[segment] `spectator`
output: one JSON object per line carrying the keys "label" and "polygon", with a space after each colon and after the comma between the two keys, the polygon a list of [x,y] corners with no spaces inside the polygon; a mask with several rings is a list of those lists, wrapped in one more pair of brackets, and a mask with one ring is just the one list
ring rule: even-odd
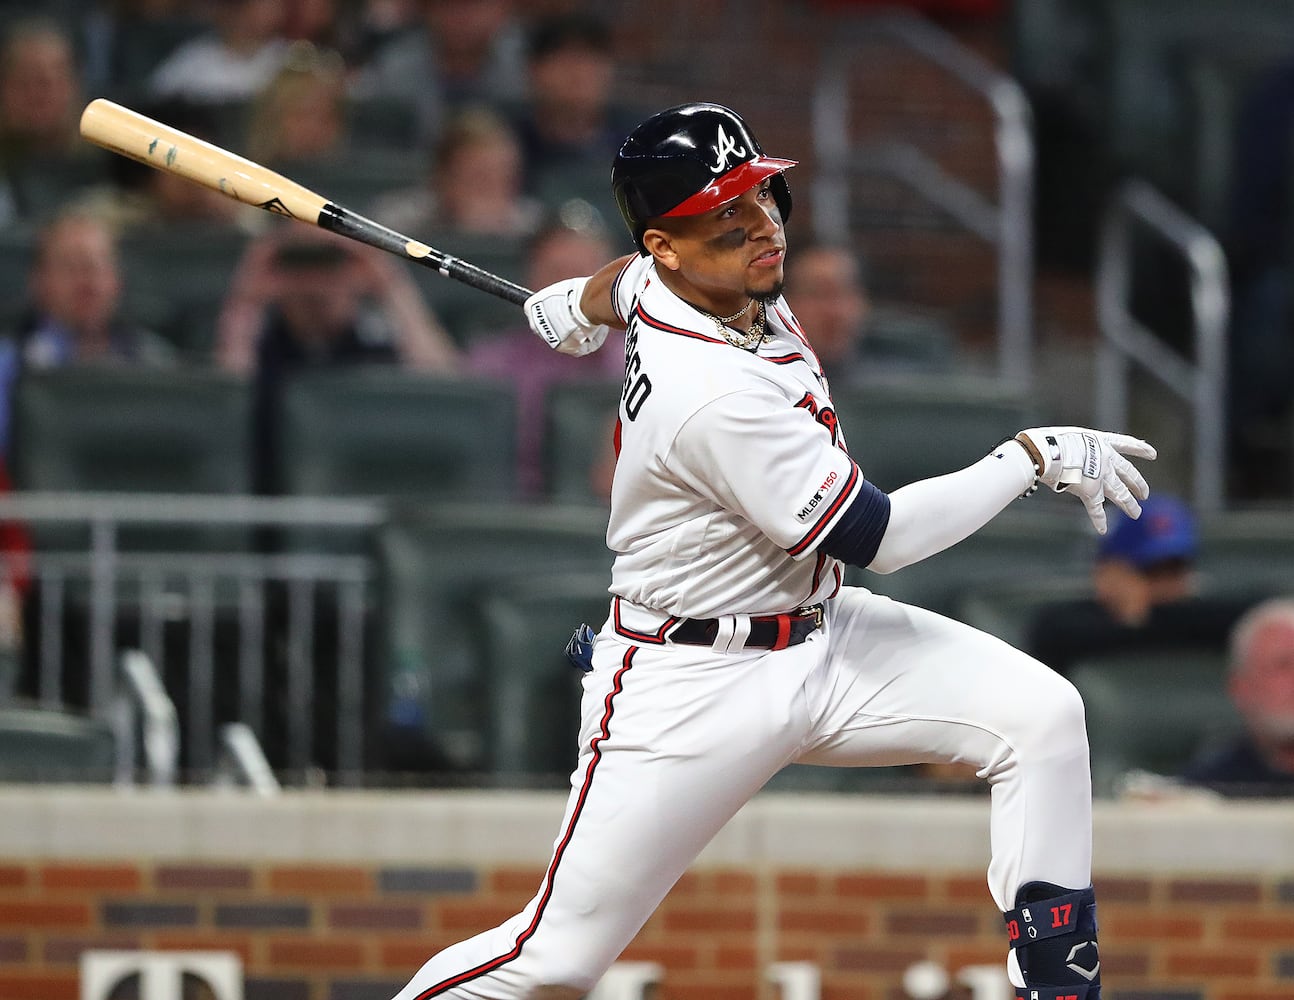
{"label": "spectator", "polygon": [[788,295],[796,302],[796,317],[829,379],[837,385],[853,382],[860,376],[863,367],[861,351],[870,304],[864,285],[861,265],[857,257],[845,248],[820,245],[805,247],[787,256],[786,283]]}
{"label": "spectator", "polygon": [[346,68],[341,55],[333,50],[321,49],[308,42],[294,42],[276,74],[253,99],[246,146],[248,157],[253,161],[287,169],[297,162],[341,157],[347,150],[346,95]]}
{"label": "spectator", "polygon": [[183,43],[162,61],[149,78],[149,89],[155,96],[184,98],[198,102],[224,103],[248,101],[264,88],[278,71],[286,58],[289,43],[281,33],[284,26],[284,9],[278,0],[216,0],[211,6],[213,21],[212,28]]}
{"label": "spectator", "polygon": [[1203,755],[1188,766],[1181,777],[1189,784],[1207,787],[1228,796],[1294,795],[1294,598],[1282,597],[1259,604],[1242,617],[1232,632],[1229,653],[1229,694],[1243,721],[1244,731],[1222,749]]}
{"label": "spectator", "polygon": [[955,366],[956,343],[952,333],[925,316],[904,310],[874,308],[866,287],[864,265],[860,257],[846,247],[823,244],[807,246],[787,256],[786,286],[796,302],[796,318],[834,387],[849,387],[880,375],[947,372]]}
{"label": "spectator", "polygon": [[[520,314],[517,327],[477,339],[467,353],[465,369],[474,374],[511,382],[516,387],[518,404],[517,461],[519,488],[524,496],[539,497],[545,488],[543,463],[546,394],[551,386],[561,381],[618,378],[623,375],[623,351],[612,346],[585,358],[575,358],[553,351],[531,332]],[[533,241],[528,252],[527,279],[530,288],[541,288],[563,279],[589,273],[610,257],[608,240],[600,230],[578,230],[556,224],[541,231]],[[589,488],[598,490],[603,484],[592,480]]]}
{"label": "spectator", "polygon": [[501,107],[514,104],[523,98],[525,85],[524,34],[510,0],[422,0],[422,25],[400,35],[377,52],[356,85],[357,96],[376,96],[410,100],[418,111],[420,144],[429,149],[436,143],[449,115],[456,109],[481,103]]}
{"label": "spectator", "polygon": [[424,186],[390,193],[374,202],[369,213],[378,221],[406,234],[436,233],[439,246],[445,236],[482,236],[522,242],[535,233],[541,214],[539,205],[523,195],[522,155],[515,136],[502,118],[486,108],[473,108],[460,113],[451,122],[436,147],[432,169]]}
{"label": "spectator", "polygon": [[208,28],[193,10],[197,5],[185,0],[99,0],[79,5],[83,10],[77,21],[76,43],[81,57],[83,82],[87,93],[105,96],[137,93],[140,81],[146,78],[177,48]]}
{"label": "spectator", "polygon": [[21,371],[73,364],[130,364],[167,365],[175,363],[175,351],[161,338],[124,320],[120,313],[123,284],[114,234],[100,218],[72,208],[55,219],[39,234],[29,281],[30,305],[9,336],[0,341],[0,453],[7,453],[12,388]]}
{"label": "spectator", "polygon": [[605,191],[608,166],[638,116],[626,117],[613,106],[615,57],[610,30],[602,20],[585,12],[537,20],[530,34],[528,57],[529,92],[517,125],[524,156],[527,190],[554,209],[573,197],[592,204],[606,218],[618,217],[618,210]]}
{"label": "spectator", "polygon": [[259,489],[273,491],[277,453],[272,431],[282,382],[294,369],[371,364],[398,364],[425,371],[453,371],[457,366],[457,353],[405,271],[391,257],[325,232],[293,224],[275,229],[252,241],[237,269],[217,324],[218,360],[230,371],[255,374],[257,403],[255,439],[260,450],[255,461]]}
{"label": "spectator", "polygon": [[1256,599],[1250,594],[1202,595],[1197,571],[1198,541],[1195,518],[1183,501],[1167,495],[1152,495],[1143,505],[1142,517],[1135,520],[1113,513],[1108,533],[1103,537],[1092,570],[1093,598],[1046,606],[1038,611],[1024,645],[1036,657],[1062,674],[1082,659],[1111,653],[1194,648],[1224,649],[1230,627]]}
{"label": "spectator", "polygon": [[37,17],[16,22],[8,29],[0,55],[0,164],[4,187],[0,194],[0,222],[34,218],[54,208],[72,191],[100,179],[103,169],[100,153],[79,138],[78,123],[82,93],[71,40],[55,22]]}

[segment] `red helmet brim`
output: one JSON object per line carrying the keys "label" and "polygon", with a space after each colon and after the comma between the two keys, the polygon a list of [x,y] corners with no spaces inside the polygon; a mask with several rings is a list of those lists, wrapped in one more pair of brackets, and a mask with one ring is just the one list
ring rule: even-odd
{"label": "red helmet brim", "polygon": [[767,178],[797,165],[798,161],[760,155],[739,165],[716,179],[678,205],[663,214],[667,217],[696,215],[712,210],[733,199],[759,184]]}

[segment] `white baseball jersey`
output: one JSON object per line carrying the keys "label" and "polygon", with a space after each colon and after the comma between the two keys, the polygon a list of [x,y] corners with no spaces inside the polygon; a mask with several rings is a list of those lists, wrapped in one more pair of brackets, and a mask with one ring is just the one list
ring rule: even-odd
{"label": "white baseball jersey", "polygon": [[625,387],[619,409],[618,456],[612,492],[607,541],[616,554],[610,590],[628,602],[679,617],[783,613],[834,595],[842,584],[840,563],[815,548],[859,491],[863,475],[847,453],[822,368],[783,298],[767,304],[766,324],[771,336],[753,353],[725,342],[713,318],[680,299],[659,280],[653,258],[639,258],[628,263],[613,285],[614,307],[627,326]]}
{"label": "white baseball jersey", "polygon": [[[866,485],[845,451],[819,364],[782,299],[768,307],[771,338],[752,354],[725,342],[712,320],[665,289],[648,258],[629,263],[613,288],[616,307],[628,325],[626,374],[608,540],[616,550],[610,616],[597,637],[583,682],[579,753],[566,810],[537,893],[520,913],[429,958],[395,1000],[525,1000],[546,984],[588,992],[626,947],[700,850],[770,778],[789,763],[850,767],[941,761],[972,765],[993,785],[989,887],[1003,912],[1013,906],[1019,885],[1035,879],[1074,887],[1090,884],[1090,778],[1081,700],[1069,682],[1005,642],[933,613],[840,583],[840,566],[816,547]],[[735,619],[786,612],[827,598],[819,626],[794,645],[747,647]],[[683,617],[733,623],[711,642],[676,641]]]}

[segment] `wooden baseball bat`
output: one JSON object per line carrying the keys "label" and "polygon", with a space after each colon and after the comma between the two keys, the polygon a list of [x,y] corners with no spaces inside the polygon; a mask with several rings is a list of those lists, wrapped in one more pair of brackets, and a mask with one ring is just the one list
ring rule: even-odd
{"label": "wooden baseball bat", "polygon": [[85,139],[108,150],[206,186],[240,202],[301,221],[381,249],[439,271],[443,275],[521,306],[531,293],[528,289],[461,259],[414,240],[346,208],[265,167],[101,97],[90,102],[80,118],[80,133]]}

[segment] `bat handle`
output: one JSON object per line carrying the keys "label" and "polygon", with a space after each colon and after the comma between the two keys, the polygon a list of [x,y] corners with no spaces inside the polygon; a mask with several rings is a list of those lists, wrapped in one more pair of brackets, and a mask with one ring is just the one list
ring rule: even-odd
{"label": "bat handle", "polygon": [[439,271],[443,275],[521,306],[531,294],[530,290],[463,260],[421,243],[379,224],[335,203],[326,203],[320,211],[317,224],[322,228],[406,258]]}
{"label": "bat handle", "polygon": [[451,255],[434,251],[423,260],[430,266],[434,267],[443,275],[520,306],[529,298],[532,292],[526,288]]}

